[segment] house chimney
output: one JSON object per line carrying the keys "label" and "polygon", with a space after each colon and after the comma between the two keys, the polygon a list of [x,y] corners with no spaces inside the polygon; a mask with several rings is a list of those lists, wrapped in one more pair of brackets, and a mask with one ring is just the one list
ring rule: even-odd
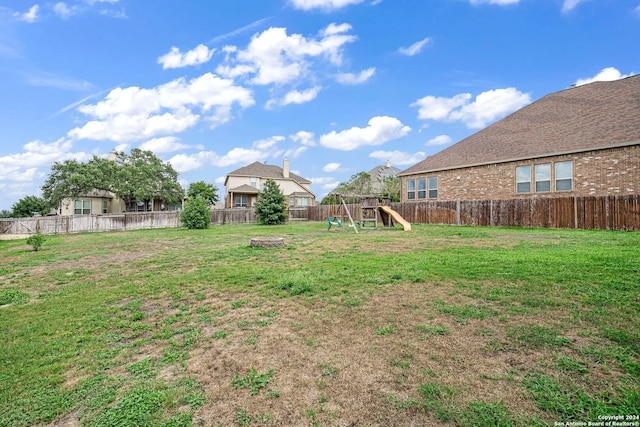
{"label": "house chimney", "polygon": [[285,157],[284,161],[283,162],[283,177],[285,178],[289,178],[289,162],[288,158]]}
{"label": "house chimney", "polygon": [[113,150],[109,152],[108,156],[108,160],[111,161],[115,161],[116,159],[116,152],[117,151]]}
{"label": "house chimney", "polygon": [[385,163],[385,167],[387,168],[391,168],[391,163],[388,159]]}

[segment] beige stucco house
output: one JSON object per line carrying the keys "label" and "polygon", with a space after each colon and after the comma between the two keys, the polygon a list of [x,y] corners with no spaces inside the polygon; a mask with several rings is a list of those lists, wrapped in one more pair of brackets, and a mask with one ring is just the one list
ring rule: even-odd
{"label": "beige stucco house", "polygon": [[240,207],[250,208],[254,206],[267,179],[272,179],[279,185],[289,207],[303,207],[315,205],[315,196],[310,189],[311,181],[291,172],[289,160],[285,158],[282,167],[259,162],[255,162],[231,172],[225,177],[225,208]]}
{"label": "beige stucco house", "polygon": [[484,200],[563,197],[635,195],[640,194],[640,74],[610,82],[596,82],[552,93],[521,109],[398,174],[401,179],[401,202],[413,202],[431,200],[449,201],[458,200]]}

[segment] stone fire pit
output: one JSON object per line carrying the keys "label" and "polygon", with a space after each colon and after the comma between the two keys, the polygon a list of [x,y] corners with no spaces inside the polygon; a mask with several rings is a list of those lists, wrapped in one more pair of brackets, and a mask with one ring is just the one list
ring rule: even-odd
{"label": "stone fire pit", "polygon": [[251,238],[250,245],[251,243],[251,247],[259,247],[272,248],[284,246],[284,238],[276,238],[271,237],[267,238]]}

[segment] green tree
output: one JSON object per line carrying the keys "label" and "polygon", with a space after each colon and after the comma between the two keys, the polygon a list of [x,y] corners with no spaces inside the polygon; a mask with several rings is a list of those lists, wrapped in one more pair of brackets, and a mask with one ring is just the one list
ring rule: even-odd
{"label": "green tree", "polygon": [[260,193],[255,206],[256,215],[260,224],[269,225],[283,224],[286,219],[286,208],[285,199],[277,183],[273,179],[269,179],[265,182],[263,190]]}
{"label": "green tree", "polygon": [[39,215],[44,215],[50,212],[51,206],[46,200],[40,197],[34,196],[26,196],[15,203],[12,207],[12,216],[17,218],[33,216],[34,214]]}
{"label": "green tree", "polygon": [[13,216],[13,212],[10,210],[1,210],[0,213],[0,218],[10,218]]}
{"label": "green tree", "polygon": [[203,181],[199,181],[190,184],[187,193],[187,197],[190,199],[194,199],[198,196],[202,197],[209,205],[215,204],[219,199],[217,193],[218,189],[216,186],[207,183]]}
{"label": "green tree", "polygon": [[181,202],[185,192],[177,181],[177,173],[169,163],[165,163],[151,152],[138,149],[133,149],[129,155],[122,152],[116,152],[114,161],[95,156],[85,164],[74,160],[55,162],[42,188],[44,198],[53,206],[57,206],[64,200],[72,200],[88,194],[95,190],[105,190],[113,193],[119,198],[125,201],[127,207],[133,202],[144,202],[145,210],[151,200],[158,199],[170,204]]}
{"label": "green tree", "polygon": [[177,173],[169,163],[165,163],[151,152],[133,148],[128,156],[123,152],[115,152],[115,161],[116,167],[111,190],[118,197],[124,200],[128,207],[132,201],[144,202],[145,211],[150,201],[159,199],[169,204],[173,204],[181,202],[184,196],[184,191],[177,180]]}
{"label": "green tree", "polygon": [[360,195],[368,195],[371,191],[371,177],[369,173],[362,171],[351,176],[349,182],[342,182],[338,184],[331,194],[325,196],[321,202],[322,205],[332,205],[341,203],[340,198],[335,194],[341,194],[344,198],[346,203],[360,203]]}
{"label": "green tree", "polygon": [[211,213],[210,206],[204,198],[200,196],[196,196],[195,198],[187,200],[185,207],[181,214],[181,221],[184,226],[190,229],[207,229],[211,221]]}
{"label": "green tree", "polygon": [[382,178],[383,186],[383,196],[390,197],[392,202],[400,202],[400,178],[393,176],[386,176]]}
{"label": "green tree", "polygon": [[[59,206],[61,202],[67,198],[71,199],[75,199],[87,193],[93,189],[108,189],[100,187],[103,185],[107,186],[105,182],[100,183],[93,179],[89,164],[79,162],[75,160],[67,160],[63,162],[55,162],[52,166],[51,171],[42,188],[43,197],[53,206]],[[96,188],[93,184],[98,185]]]}

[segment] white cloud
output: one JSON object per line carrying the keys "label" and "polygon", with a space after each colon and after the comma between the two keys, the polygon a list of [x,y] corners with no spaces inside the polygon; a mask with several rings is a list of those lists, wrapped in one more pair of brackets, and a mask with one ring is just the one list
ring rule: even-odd
{"label": "white cloud", "polygon": [[346,44],[355,41],[356,36],[344,34],[351,30],[351,26],[347,24],[331,24],[322,30],[316,38],[307,38],[299,34],[288,35],[285,28],[270,28],[259,34],[254,36],[245,50],[232,49],[228,48],[224,50],[227,55],[227,63],[219,66],[216,70],[218,74],[231,78],[236,78],[242,76],[252,76],[250,82],[257,85],[282,84],[298,80],[308,75],[313,64],[313,60],[325,59],[335,66],[339,66],[342,61],[342,47]]}
{"label": "white cloud", "polygon": [[322,170],[325,172],[329,173],[337,171],[340,168],[341,164],[339,163],[332,162],[325,165]]}
{"label": "white cloud", "polygon": [[314,177],[309,179],[313,184],[315,186],[319,186],[323,190],[329,191],[334,189],[339,183],[334,177]]}
{"label": "white cloud", "polygon": [[92,105],[83,105],[77,109],[93,119],[81,127],[73,129],[67,134],[71,137],[78,139],[109,140],[124,142],[169,135],[186,130],[199,122],[202,116],[198,113],[206,115],[205,120],[209,121],[213,126],[230,120],[233,106],[237,104],[243,109],[255,104],[250,90],[234,85],[232,80],[218,78],[210,72],[189,81],[181,78],[151,89],[144,89],[137,87],[117,88],[109,92],[104,100]]}
{"label": "white cloud", "polygon": [[317,9],[325,11],[331,11],[345,7],[351,5],[362,3],[365,0],[289,0],[289,2],[294,8],[306,11]]}
{"label": "white cloud", "polygon": [[37,21],[39,17],[38,14],[39,14],[40,6],[36,4],[35,3],[28,11],[24,13],[22,13],[16,12],[12,15],[19,20],[24,22],[33,23]]}
{"label": "white cloud", "polygon": [[426,44],[431,42],[431,38],[428,37],[414,43],[408,47],[400,47],[399,52],[404,55],[411,56],[412,56],[416,55],[421,52],[422,49]]}
{"label": "white cloud", "polygon": [[431,139],[424,144],[427,146],[434,146],[445,145],[450,144],[452,140],[450,136],[446,135],[440,135]]}
{"label": "white cloud", "polygon": [[576,7],[581,3],[585,1],[586,0],[564,0],[563,4],[562,9],[561,9],[563,13],[566,13],[572,10]]}
{"label": "white cloud", "polygon": [[54,5],[54,13],[64,19],[67,19],[78,12],[78,6],[74,6],[70,7],[65,3],[63,2],[59,2]]}
{"label": "white cloud", "polygon": [[597,81],[612,81],[632,76],[634,73],[623,75],[620,71],[613,67],[609,67],[602,69],[599,73],[592,77],[578,79],[575,84],[577,86],[588,84]]}
{"label": "white cloud", "polygon": [[284,136],[277,135],[271,137],[258,140],[253,142],[252,147],[255,149],[263,151],[276,147],[278,143],[285,140]]}
{"label": "white cloud", "polygon": [[248,164],[253,162],[262,160],[267,156],[265,152],[253,149],[238,148],[234,148],[226,154],[221,156],[211,151],[203,151],[196,154],[179,154],[169,159],[169,162],[178,173],[186,172],[212,166],[219,167],[226,167],[238,164]]}
{"label": "white cloud", "polygon": [[300,104],[304,103],[309,102],[316,98],[322,87],[317,86],[303,91],[293,90],[289,91],[283,98],[275,100],[271,100],[267,102],[266,107],[268,109],[272,108],[275,105],[283,106],[291,104]]}
{"label": "white cloud", "polygon": [[399,151],[386,151],[378,150],[370,153],[369,157],[378,159],[384,161],[389,160],[392,165],[409,165],[417,163],[425,158],[426,153],[419,151],[412,154]]}
{"label": "white cloud", "polygon": [[23,146],[23,152],[19,154],[11,154],[0,157],[0,182],[3,195],[16,200],[28,194],[39,194],[39,189],[34,184],[41,184],[49,171],[50,166],[55,162],[73,159],[84,162],[92,157],[89,153],[80,152],[72,153],[72,142],[63,138],[48,144],[38,140],[29,142]]}
{"label": "white cloud", "polygon": [[357,74],[349,73],[338,73],[335,80],[339,83],[350,85],[356,85],[361,84],[366,82],[374,75],[376,71],[376,67],[371,67]]}
{"label": "white cloud", "polygon": [[482,128],[489,123],[505,116],[523,107],[531,102],[530,95],[519,91],[514,88],[507,88],[486,91],[478,95],[474,101],[470,102],[472,95],[467,93],[458,94],[451,98],[427,96],[417,100],[410,106],[419,108],[418,119],[431,120],[447,122],[462,121],[468,128]]}
{"label": "white cloud", "polygon": [[[308,147],[304,146],[299,146],[301,147],[293,148],[289,149],[284,152],[284,157],[294,159],[298,157],[307,151]],[[299,174],[301,174],[298,172],[293,172]]]}
{"label": "white cloud", "polygon": [[388,141],[400,138],[404,136],[410,132],[411,128],[402,124],[398,119],[386,116],[377,116],[370,119],[366,128],[353,127],[349,129],[339,132],[333,131],[320,137],[320,143],[325,147],[345,151],[355,150],[363,146],[372,146],[381,145]]}
{"label": "white cloud", "polygon": [[182,54],[179,49],[175,46],[171,48],[170,52],[158,58],[158,63],[162,65],[163,69],[183,68],[183,67],[199,65],[208,62],[212,57],[216,49],[210,49],[202,43],[195,48]]}
{"label": "white cloud", "polygon": [[419,107],[418,118],[425,120],[446,121],[449,117],[452,111],[467,104],[472,95],[467,93],[461,93],[463,94],[458,94],[451,98],[438,97],[432,96],[426,96],[411,104],[412,107]]}
{"label": "white cloud", "polygon": [[[171,136],[166,137],[154,138],[153,139],[146,141],[139,146],[140,149],[154,152],[155,153],[165,153],[174,152],[183,149],[192,148],[189,145],[181,143],[179,138]],[[202,146],[197,146],[196,148],[202,149]],[[121,151],[120,149],[115,151]]]}
{"label": "white cloud", "polygon": [[484,4],[499,5],[506,5],[517,4],[521,1],[519,0],[469,0],[472,5]]}
{"label": "white cloud", "polygon": [[312,147],[316,145],[314,138],[315,138],[314,133],[306,131],[300,131],[295,134],[289,137],[295,142],[297,142],[304,146]]}

